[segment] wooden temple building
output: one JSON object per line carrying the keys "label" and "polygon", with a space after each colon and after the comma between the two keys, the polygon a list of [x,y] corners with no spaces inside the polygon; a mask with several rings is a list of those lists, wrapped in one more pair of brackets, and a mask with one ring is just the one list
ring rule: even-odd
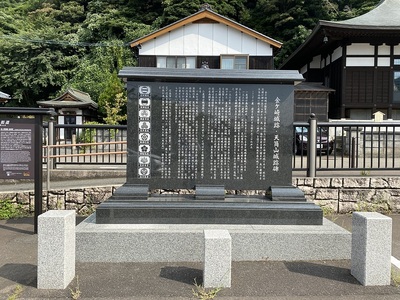
{"label": "wooden temple building", "polygon": [[299,70],[307,82],[322,82],[325,87],[333,89],[335,93],[330,93],[329,104],[329,119],[348,119],[371,120],[374,114],[379,111],[383,113],[387,119],[400,120],[400,4],[398,0],[382,0],[374,9],[363,15],[343,21],[320,21],[306,40],[282,65],[280,69],[292,69]]}

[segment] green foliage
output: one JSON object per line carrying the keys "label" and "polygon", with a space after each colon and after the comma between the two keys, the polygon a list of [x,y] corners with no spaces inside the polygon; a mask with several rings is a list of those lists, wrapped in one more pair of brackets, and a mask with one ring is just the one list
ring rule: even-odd
{"label": "green foliage", "polygon": [[[105,105],[114,99],[120,91],[116,84],[115,75],[124,66],[133,66],[137,63],[127,43],[160,28],[197,12],[205,2],[201,0],[123,0],[119,1],[97,0],[40,0],[7,0],[2,2],[2,9],[0,13],[0,90],[13,96],[14,102],[10,101],[7,105],[16,106],[36,106],[36,101],[51,99],[70,86],[89,93],[94,101],[99,101],[101,113],[106,114]],[[222,1],[210,0],[208,2],[214,11],[220,14],[282,42],[283,46],[275,58],[277,66],[295,50],[307,37],[319,20],[341,20],[351,18],[366,12],[378,4],[379,0],[231,0]]]}
{"label": "green foliage", "polygon": [[120,93],[123,89],[122,83],[117,76],[117,71],[121,69],[124,65],[133,65],[133,56],[129,49],[125,48],[120,41],[113,40],[109,42],[110,47],[98,47],[91,50],[91,53],[85,56],[76,67],[70,80],[64,84],[63,89],[64,91],[69,86],[89,93],[94,101],[98,102],[100,113],[104,115],[105,111],[103,107],[106,102],[114,98],[116,94]]}
{"label": "green foliage", "polygon": [[13,203],[9,200],[0,200],[0,219],[4,220],[23,217],[27,215],[25,211],[23,210],[22,205]]}
{"label": "green foliage", "polygon": [[[84,128],[83,130],[81,129],[78,130],[76,141],[78,143],[86,144],[95,142],[96,129],[94,128]],[[86,153],[86,149],[88,149],[92,146],[88,145],[84,145],[80,147],[80,152],[82,153]],[[99,125],[99,123],[97,122],[86,122],[85,125]]]}
{"label": "green foliage", "polygon": [[[107,114],[107,118],[108,117],[110,112],[110,107],[113,107],[115,103],[116,95],[120,94],[124,92],[124,89],[121,80],[118,78],[116,73],[112,73],[109,77],[103,90],[99,97],[98,101],[99,107],[99,111],[103,114]],[[113,115],[117,115],[114,112]]]}
{"label": "green foliage", "polygon": [[79,276],[76,276],[76,284],[75,288],[70,288],[71,298],[75,300],[79,299],[82,293],[80,289],[79,282]]}
{"label": "green foliage", "polygon": [[105,103],[106,116],[104,120],[107,124],[114,125],[115,125],[119,124],[127,119],[126,109],[127,99],[127,98],[122,91],[121,93],[116,94],[115,97],[114,101]]}
{"label": "green foliage", "polygon": [[18,299],[21,295],[23,291],[23,287],[22,286],[18,284],[13,290],[13,293],[12,294],[8,296],[7,300],[14,300]]}
{"label": "green foliage", "polygon": [[221,288],[207,289],[205,288],[201,285],[197,283],[196,279],[195,278],[194,283],[195,288],[192,289],[192,295],[198,299],[204,300],[208,300],[216,298],[217,295],[220,290],[221,292]]}
{"label": "green foliage", "polygon": [[391,277],[392,285],[396,287],[399,287],[400,285],[400,270],[392,265],[391,270]]}

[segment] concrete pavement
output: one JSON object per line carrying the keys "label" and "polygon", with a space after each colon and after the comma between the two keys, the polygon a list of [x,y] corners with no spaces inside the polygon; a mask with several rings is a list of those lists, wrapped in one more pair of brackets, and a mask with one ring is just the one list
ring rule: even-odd
{"label": "concrete pavement", "polygon": [[[139,300],[164,299],[196,299],[193,295],[192,289],[196,289],[194,283],[195,278],[200,285],[202,283],[202,263],[76,263],[76,277],[66,290],[36,290],[37,266],[37,236],[33,234],[33,217],[14,220],[0,221],[0,299],[7,299],[14,294],[17,286],[22,286],[21,295],[16,299],[72,299],[73,292],[81,291],[80,299],[135,299]],[[328,299],[389,299],[400,299],[400,288],[394,285],[379,287],[363,287],[350,274],[350,260],[338,261],[307,261],[285,262],[268,261],[254,262],[234,262],[232,266],[232,288],[221,290],[215,299],[270,299],[274,300],[299,299],[323,300]],[[400,258],[400,215],[392,215],[393,223],[393,256]],[[351,216],[334,217],[335,222],[347,229],[351,229]],[[400,270],[396,269],[397,274],[400,280]]]}

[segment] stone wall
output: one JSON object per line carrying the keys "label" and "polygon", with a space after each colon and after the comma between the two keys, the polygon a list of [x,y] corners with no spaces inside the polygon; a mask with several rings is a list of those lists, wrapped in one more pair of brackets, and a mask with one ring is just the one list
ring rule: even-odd
{"label": "stone wall", "polygon": [[[326,213],[348,213],[354,211],[377,211],[385,213],[391,212],[396,213],[400,211],[400,177],[354,177],[332,178],[323,177],[325,178],[293,178],[293,185],[298,186],[304,193],[307,199],[321,206]],[[79,215],[89,215],[94,211],[98,204],[109,198],[118,186],[83,188],[60,190],[52,190],[43,194],[43,210],[56,209],[75,209]],[[21,205],[26,211],[34,212],[34,195],[33,191],[27,191],[25,192],[4,192],[0,193],[0,200],[11,200],[13,203]],[[176,192],[164,190],[157,190],[156,193],[161,194],[169,194],[173,193],[184,194],[193,193],[193,191],[187,190],[183,190]],[[262,191],[227,191],[231,194],[262,194]]]}
{"label": "stone wall", "polygon": [[400,211],[400,177],[389,177],[385,178],[379,177],[346,177],[342,178],[293,178],[293,185],[298,186],[304,193],[307,199],[314,202],[319,205],[328,212],[348,213],[354,211],[376,211],[386,213]]}
{"label": "stone wall", "polygon": [[[58,189],[43,193],[43,212],[51,209],[66,210],[75,209],[79,215],[83,216],[92,214],[97,206],[99,204],[109,198],[117,187],[111,186],[105,187],[79,188],[60,190]],[[21,206],[26,211],[32,213],[34,212],[35,195],[33,191],[28,191],[24,192],[0,192],[0,200],[11,200],[11,202]]]}

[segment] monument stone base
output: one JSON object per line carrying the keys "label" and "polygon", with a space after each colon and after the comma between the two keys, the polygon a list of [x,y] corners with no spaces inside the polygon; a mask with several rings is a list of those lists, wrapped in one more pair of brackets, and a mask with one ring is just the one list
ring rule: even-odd
{"label": "monument stone base", "polygon": [[156,195],[149,195],[146,186],[131,184],[126,184],[121,187],[108,199],[97,207],[96,214],[96,223],[101,224],[222,224],[248,224],[271,225],[322,225],[323,213],[319,206],[306,200],[302,191],[292,186],[283,186],[271,187],[266,193],[265,197],[254,196],[224,195],[224,190],[222,186],[222,197],[213,198],[208,195],[215,194],[215,189],[209,189],[201,188],[201,198],[197,197],[198,189],[195,195],[178,196]]}
{"label": "monument stone base", "polygon": [[247,225],[217,224],[96,224],[96,213],[87,218],[76,227],[76,261],[81,262],[202,262],[204,258],[204,230],[228,230],[232,240],[232,261],[257,261],[266,260],[283,261],[306,260],[334,260],[351,258],[351,233],[324,218],[322,225]]}

